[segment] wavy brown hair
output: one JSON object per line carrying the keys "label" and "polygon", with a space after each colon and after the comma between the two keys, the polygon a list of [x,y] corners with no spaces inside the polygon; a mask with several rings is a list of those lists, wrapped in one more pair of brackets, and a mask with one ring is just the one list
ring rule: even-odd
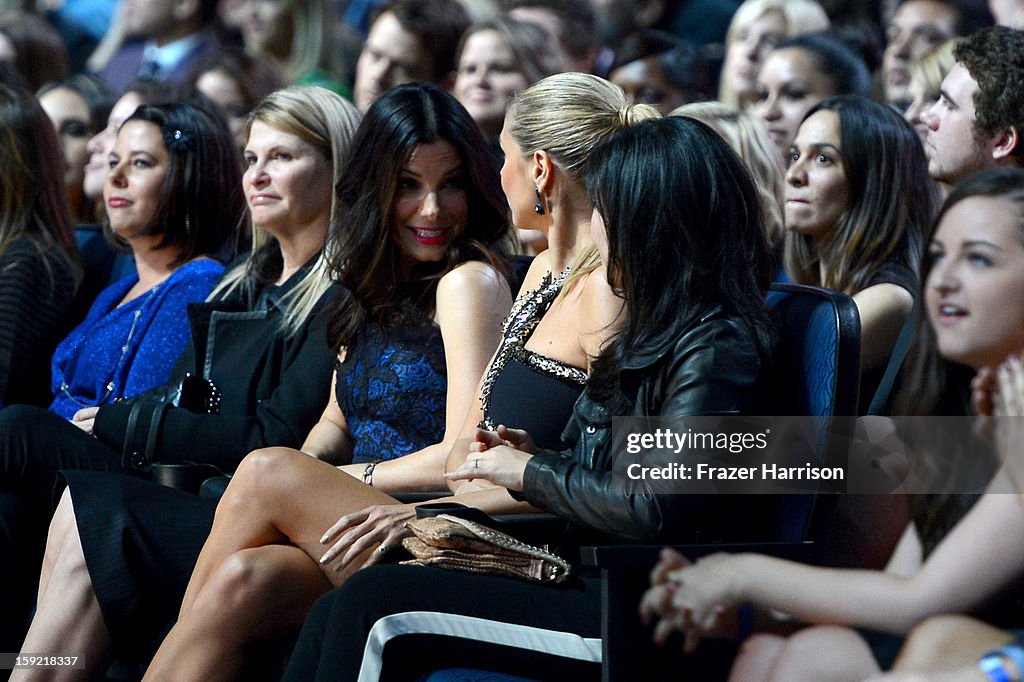
{"label": "wavy brown hair", "polygon": [[[352,154],[336,188],[335,227],[327,239],[332,274],[352,295],[340,298],[334,307],[330,329],[331,342],[340,350],[353,344],[360,329],[367,323],[389,325],[401,319],[400,304],[406,300],[432,315],[437,283],[443,275],[466,261],[479,260],[490,264],[507,277],[511,240],[507,206],[500,184],[500,174],[497,160],[472,117],[450,94],[431,84],[407,84],[389,90],[369,108],[351,144],[358,153]],[[404,282],[395,276],[403,271],[403,254],[393,236],[395,199],[402,170],[416,146],[446,141],[457,151],[463,166],[468,207],[467,227],[449,246],[444,260],[438,263],[418,263]]]}

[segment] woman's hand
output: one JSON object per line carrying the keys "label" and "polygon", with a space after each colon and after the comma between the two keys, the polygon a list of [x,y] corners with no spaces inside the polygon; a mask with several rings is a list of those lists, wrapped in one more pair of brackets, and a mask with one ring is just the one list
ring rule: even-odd
{"label": "woman's hand", "polygon": [[321,544],[333,544],[320,559],[320,564],[325,567],[332,564],[340,556],[334,568],[339,571],[346,567],[350,561],[370,547],[378,547],[367,559],[364,566],[368,566],[378,562],[388,551],[400,546],[402,538],[412,534],[404,525],[417,517],[415,507],[411,505],[395,505],[374,505],[357,512],[343,516],[321,537]]}
{"label": "woman's hand", "polygon": [[678,585],[670,578],[673,572],[691,564],[687,558],[678,552],[669,548],[662,548],[659,560],[652,570],[650,577],[651,586],[641,598],[639,609],[640,621],[646,626],[651,624],[657,618],[659,622],[654,634],[654,641],[660,645],[676,630],[675,608],[671,603]]}
{"label": "woman's hand", "polygon": [[483,452],[493,447],[505,445],[529,454],[535,454],[538,449],[531,436],[524,430],[509,428],[503,425],[498,425],[495,431],[478,429],[474,441],[470,446],[471,452]]}
{"label": "woman's hand", "polygon": [[970,382],[972,408],[975,415],[982,417],[987,417],[992,415],[994,411],[994,398],[997,388],[996,373],[989,367],[982,367]]}
{"label": "woman's hand", "polygon": [[506,445],[489,445],[475,442],[474,447],[481,446],[475,454],[471,454],[457,470],[444,474],[448,480],[466,480],[483,479],[509,490],[522,491],[524,484],[524,475],[527,464],[533,455]]}
{"label": "woman's hand", "polygon": [[675,551],[664,550],[661,560],[652,573],[652,586],[643,596],[640,606],[640,614],[643,622],[648,623],[658,617],[652,638],[656,644],[664,644],[674,632],[684,633],[684,652],[693,654],[703,637],[724,636],[735,629],[735,609],[740,603],[740,589],[743,583],[743,560],[737,555],[717,554],[708,556],[695,563],[690,563]]}
{"label": "woman's hand", "polygon": [[1000,365],[995,374],[996,387],[992,401],[993,426],[989,429],[994,447],[1002,462],[1003,467],[1020,492],[1024,492],[1024,362],[1018,357],[1012,356]]}
{"label": "woman's hand", "polygon": [[84,431],[90,435],[94,435],[94,428],[95,418],[99,410],[99,406],[92,406],[83,408],[76,412],[71,419],[71,423]]}

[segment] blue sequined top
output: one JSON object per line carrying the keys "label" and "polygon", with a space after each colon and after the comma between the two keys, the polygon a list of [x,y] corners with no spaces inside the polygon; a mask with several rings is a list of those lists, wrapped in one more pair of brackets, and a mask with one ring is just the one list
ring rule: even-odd
{"label": "blue sequined top", "polygon": [[354,440],[354,463],[393,459],[441,441],[444,435],[447,380],[444,348],[440,330],[431,318],[411,304],[403,304],[403,320],[394,326],[384,328],[368,324],[360,333],[354,346],[337,368],[336,396]]}
{"label": "blue sequined top", "polygon": [[51,364],[54,399],[50,410],[69,419],[82,407],[108,403],[144,392],[167,381],[174,365],[189,339],[188,303],[204,301],[225,269],[220,263],[205,258],[182,265],[167,279],[146,293],[121,306],[116,305],[138,281],[137,275],[125,277],[103,290],[92,305],[84,321],[57,346]]}

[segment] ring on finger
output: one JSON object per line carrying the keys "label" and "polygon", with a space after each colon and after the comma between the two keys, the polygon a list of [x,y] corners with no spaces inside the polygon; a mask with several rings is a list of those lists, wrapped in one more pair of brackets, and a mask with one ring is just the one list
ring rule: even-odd
{"label": "ring on finger", "polygon": [[474,460],[474,468],[479,468],[479,465],[480,459],[478,458]]}
{"label": "ring on finger", "polygon": [[378,551],[382,554],[386,553],[388,550],[387,544],[382,542],[378,549]]}

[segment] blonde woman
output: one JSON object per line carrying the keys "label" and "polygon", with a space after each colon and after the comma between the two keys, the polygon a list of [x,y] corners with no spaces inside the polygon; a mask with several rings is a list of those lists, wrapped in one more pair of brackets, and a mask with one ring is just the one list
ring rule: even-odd
{"label": "blonde woman", "polygon": [[781,251],[784,235],[784,228],[782,212],[785,170],[775,147],[760,120],[751,113],[742,111],[720,102],[702,102],[688,104],[673,110],[670,115],[690,117],[713,128],[738,154],[751,174],[760,200],[766,233],[772,251],[777,257],[777,264],[781,265]]}
{"label": "blonde woman", "polygon": [[904,114],[905,118],[911,123],[924,143],[928,133],[928,127],[921,119],[921,113],[939,99],[941,83],[956,62],[952,52],[956,41],[950,40],[938,46],[924,56],[910,63],[910,81],[908,85],[908,92],[912,99]]}
{"label": "blonde woman", "polygon": [[345,53],[332,3],[318,0],[261,0],[246,3],[241,28],[244,46],[248,52],[268,60],[279,70],[286,83],[326,87],[348,97],[352,94],[347,84],[350,80],[349,68],[344,60]]}
{"label": "blonde woman", "polygon": [[768,52],[781,43],[802,34],[827,30],[830,25],[828,17],[819,3],[813,0],[747,0],[736,10],[726,35],[726,55],[721,74],[718,99],[722,102],[738,108],[745,108],[755,100],[755,83],[761,64]]}

